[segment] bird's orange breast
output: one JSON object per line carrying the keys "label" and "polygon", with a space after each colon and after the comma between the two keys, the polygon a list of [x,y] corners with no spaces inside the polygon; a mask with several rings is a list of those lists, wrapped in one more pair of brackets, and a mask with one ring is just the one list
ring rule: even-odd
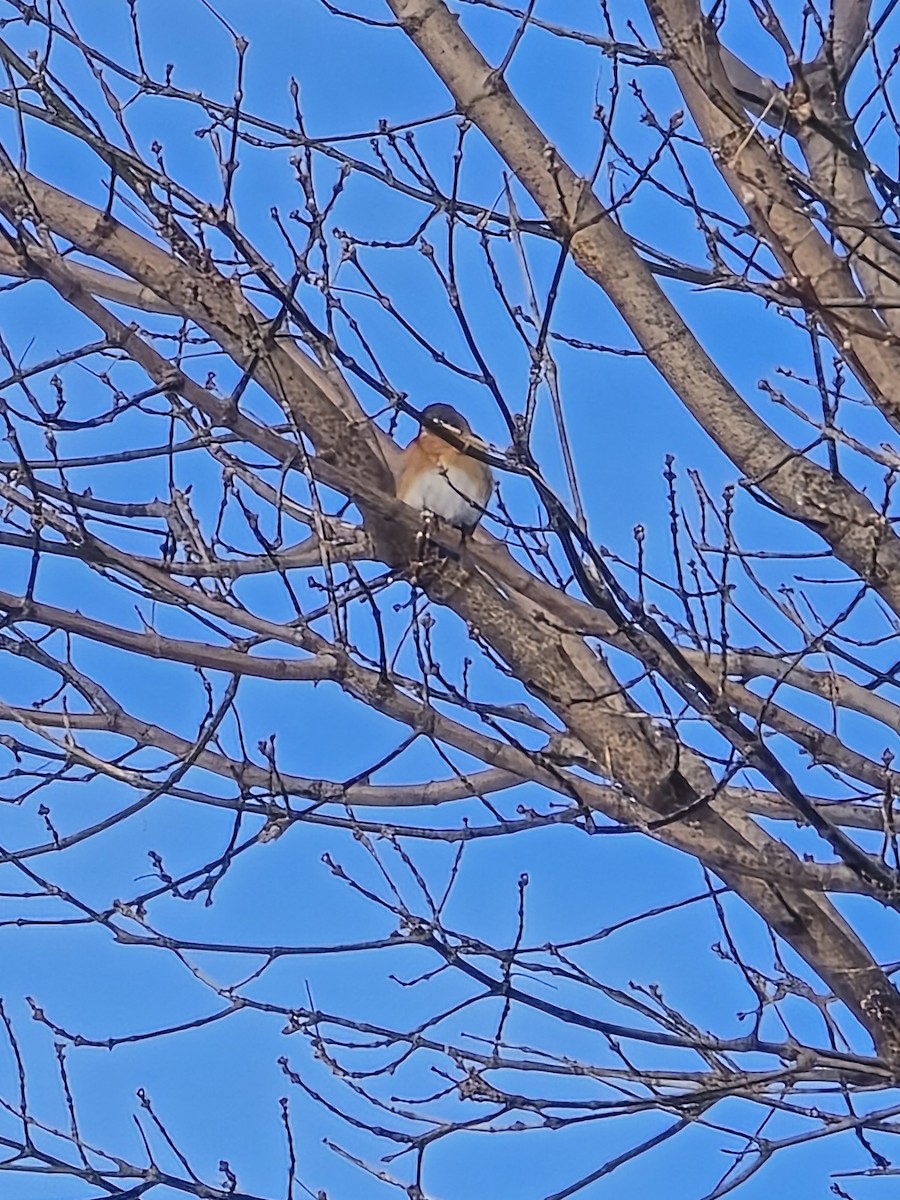
{"label": "bird's orange breast", "polygon": [[493,485],[490,469],[483,463],[461,452],[442,439],[424,430],[404,451],[404,465],[398,482],[397,493],[401,500],[420,511],[428,511],[459,528],[466,530],[474,529],[482,515]]}

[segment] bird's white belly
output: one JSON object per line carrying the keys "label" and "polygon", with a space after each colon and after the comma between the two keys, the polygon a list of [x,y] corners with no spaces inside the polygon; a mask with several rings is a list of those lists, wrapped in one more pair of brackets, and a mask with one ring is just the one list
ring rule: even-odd
{"label": "bird's white belly", "polygon": [[489,493],[477,487],[467,472],[451,464],[431,471],[421,473],[412,484],[404,498],[409,505],[422,511],[426,510],[448,522],[462,528],[473,528],[479,520]]}

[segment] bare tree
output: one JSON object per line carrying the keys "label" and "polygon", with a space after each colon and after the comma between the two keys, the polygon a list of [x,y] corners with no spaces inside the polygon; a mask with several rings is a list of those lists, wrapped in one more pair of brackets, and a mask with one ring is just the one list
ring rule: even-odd
{"label": "bare tree", "polygon": [[[351,53],[383,57],[402,116],[338,130],[292,78],[263,89],[254,44],[228,23],[240,5],[187,4],[234,94],[197,89],[187,29],[161,32],[151,5],[121,0],[95,37],[76,4],[1,0],[2,424],[0,558],[3,934],[8,955],[87,963],[85,974],[25,999],[5,987],[0,1171],[52,1179],[54,1196],[145,1196],[474,1195],[466,1162],[533,1171],[530,1195],[556,1200],[665,1169],[682,1173],[683,1195],[721,1197],[815,1146],[818,1189],[853,1198],[853,1176],[893,1177],[900,1169],[900,996],[894,983],[900,871],[895,815],[900,639],[898,139],[894,0],[791,4],[646,0],[646,11],[604,2],[569,25],[534,0],[360,0],[352,13],[324,0],[271,6],[265,20],[286,32],[324,29],[341,87],[366,99]],[[190,1050],[218,1028],[228,1029],[230,1105],[250,1104],[233,1064],[256,1052],[281,1069],[268,1113],[282,1161],[245,1165],[158,1106],[136,1048],[184,1047],[184,1088],[213,1092]],[[479,436],[439,435],[493,469],[499,488],[472,537],[397,500],[401,446],[432,399],[458,404]],[[84,1096],[103,1047],[128,1065],[106,1099],[136,1121],[134,1153]],[[311,845],[322,862],[303,882],[303,914],[340,912],[313,937],[267,884]],[[102,972],[128,971],[155,973],[140,1006],[100,1004]],[[599,497],[621,447],[635,459],[626,512]],[[640,463],[659,444],[654,492]],[[311,1148],[325,1137],[333,1175]]]}

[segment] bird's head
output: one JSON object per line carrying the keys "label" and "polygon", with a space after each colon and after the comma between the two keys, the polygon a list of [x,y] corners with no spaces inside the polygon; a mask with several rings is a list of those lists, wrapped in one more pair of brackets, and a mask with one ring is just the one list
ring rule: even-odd
{"label": "bird's head", "polygon": [[[443,403],[435,403],[426,407],[421,415],[429,421],[443,425],[464,436],[469,436],[471,432],[470,426],[463,416],[451,405]],[[429,430],[428,424],[423,420],[423,430]]]}

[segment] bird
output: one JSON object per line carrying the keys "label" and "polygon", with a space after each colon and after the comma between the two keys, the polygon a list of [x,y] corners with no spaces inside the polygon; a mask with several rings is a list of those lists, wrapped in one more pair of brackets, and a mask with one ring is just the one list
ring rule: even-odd
{"label": "bird", "polygon": [[430,513],[466,533],[471,533],[480,521],[493,488],[493,475],[488,465],[452,444],[426,422],[444,426],[459,438],[468,441],[473,437],[469,424],[461,414],[449,404],[435,403],[423,409],[420,431],[404,450],[402,467],[397,486],[397,495],[402,501],[421,512]]}

